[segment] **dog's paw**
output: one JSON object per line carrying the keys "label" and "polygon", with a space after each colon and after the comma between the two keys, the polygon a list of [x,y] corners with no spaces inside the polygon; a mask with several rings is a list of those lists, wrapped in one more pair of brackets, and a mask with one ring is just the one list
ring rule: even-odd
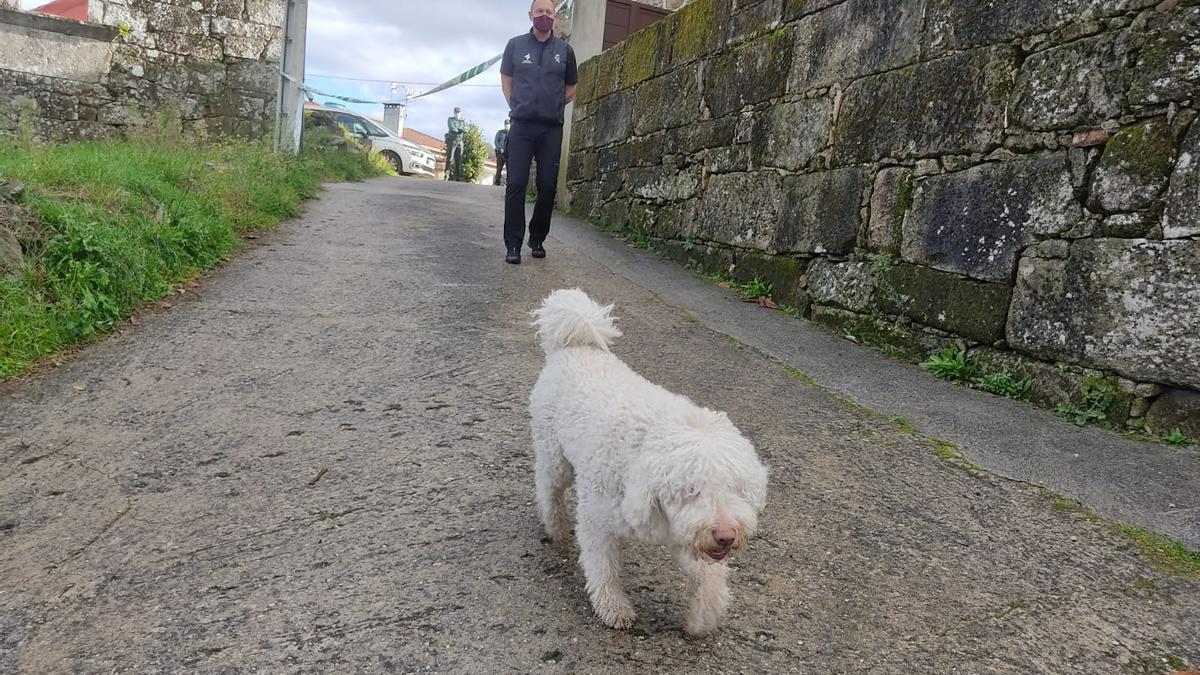
{"label": "dog's paw", "polygon": [[597,609],[596,614],[604,624],[612,628],[620,630],[625,630],[631,628],[636,621],[636,613],[631,607],[611,609],[603,612]]}
{"label": "dog's paw", "polygon": [[685,621],[684,628],[686,634],[690,637],[700,639],[708,637],[716,633],[718,629],[718,623],[713,621],[697,620],[689,619]]}

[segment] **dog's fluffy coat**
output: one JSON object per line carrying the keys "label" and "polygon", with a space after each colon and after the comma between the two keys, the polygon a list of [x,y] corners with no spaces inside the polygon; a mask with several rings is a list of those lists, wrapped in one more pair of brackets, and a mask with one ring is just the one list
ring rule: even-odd
{"label": "dog's fluffy coat", "polygon": [[627,628],[635,621],[635,612],[620,583],[620,541],[626,537],[668,546],[691,582],[692,595],[683,626],[692,635],[707,635],[716,629],[728,602],[725,557],[752,535],[766,498],[767,472],[750,444],[723,413],[705,409],[642,378],[608,350],[612,341],[621,335],[611,315],[612,306],[600,306],[579,289],[554,291],[532,315],[547,360],[530,396],[538,510],[547,533],[556,543],[566,542],[572,529],[564,494],[574,479],[576,496],[575,532],[589,596],[597,617],[613,628]]}

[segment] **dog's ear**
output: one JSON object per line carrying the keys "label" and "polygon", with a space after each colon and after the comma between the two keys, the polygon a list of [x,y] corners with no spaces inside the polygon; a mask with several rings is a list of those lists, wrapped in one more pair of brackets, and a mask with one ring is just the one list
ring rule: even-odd
{"label": "dog's ear", "polygon": [[767,467],[758,463],[738,486],[738,490],[753,507],[756,512],[761,512],[765,506],[769,473]]}
{"label": "dog's ear", "polygon": [[626,474],[624,485],[624,492],[620,508],[622,516],[634,530],[644,531],[652,529],[656,518],[661,512],[662,507],[660,499],[660,478],[652,462],[643,459],[632,464]]}

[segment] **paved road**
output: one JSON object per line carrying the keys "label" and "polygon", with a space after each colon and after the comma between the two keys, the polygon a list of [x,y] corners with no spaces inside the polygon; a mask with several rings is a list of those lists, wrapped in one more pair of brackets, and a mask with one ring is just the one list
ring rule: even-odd
{"label": "paved road", "polygon": [[[1159,672],[1185,662],[1200,667],[1200,583],[1150,567],[1129,540],[1076,511],[1055,509],[1052,497],[1028,484],[968,470],[939,458],[923,431],[903,432],[880,413],[834,391],[838,364],[824,364],[818,387],[792,375],[771,352],[823,340],[802,323],[776,324],[782,317],[734,303],[716,289],[576,224],[564,223],[548,243],[549,259],[506,267],[499,242],[500,193],[496,189],[382,178],[365,184],[330,186],[303,217],[264,239],[166,310],[59,367],[0,388],[0,672],[712,672],[1033,673]],[[550,289],[576,285],[615,303],[625,332],[615,351],[649,378],[731,414],[772,467],[772,490],[761,537],[734,559],[734,604],[725,630],[706,642],[685,639],[680,624],[682,580],[659,549],[630,547],[626,582],[641,617],[635,631],[616,633],[593,621],[572,554],[543,544],[534,511],[525,400],[541,363],[525,315]],[[747,316],[725,333],[773,336],[762,351],[707,326]]]}

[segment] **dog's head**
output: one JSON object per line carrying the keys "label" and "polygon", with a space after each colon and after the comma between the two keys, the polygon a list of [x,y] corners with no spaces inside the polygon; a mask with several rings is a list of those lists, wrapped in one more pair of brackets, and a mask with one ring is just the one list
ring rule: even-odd
{"label": "dog's head", "polygon": [[646,441],[662,451],[648,454],[630,467],[622,508],[623,515],[636,529],[665,536],[675,545],[690,551],[698,560],[717,563],[745,544],[757,528],[757,519],[766,501],[768,470],[758,459],[752,444],[739,433],[724,413],[699,410],[690,413],[681,426],[667,425],[652,432]]}

